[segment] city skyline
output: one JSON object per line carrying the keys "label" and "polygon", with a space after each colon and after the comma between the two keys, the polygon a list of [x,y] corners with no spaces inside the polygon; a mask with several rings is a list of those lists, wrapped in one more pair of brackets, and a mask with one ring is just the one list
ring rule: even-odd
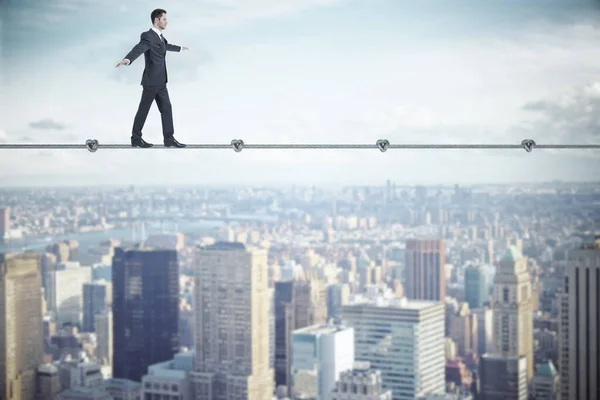
{"label": "city skyline", "polygon": [[[249,143],[374,143],[382,137],[393,143],[485,143],[518,144],[527,137],[541,144],[598,144],[595,128],[600,105],[599,66],[593,56],[600,33],[594,24],[600,7],[593,1],[503,2],[449,4],[440,0],[418,5],[403,1],[327,1],[309,0],[233,2],[214,1],[198,3],[184,1],[172,6],[135,2],[59,0],[51,3],[33,2],[25,6],[8,0],[3,25],[7,40],[3,49],[3,123],[0,133],[2,143],[81,143],[92,137],[103,143],[127,143],[140,92],[141,63],[135,61],[129,68],[113,68],[150,25],[149,14],[154,7],[166,7],[169,24],[164,36],[172,43],[190,47],[190,52],[168,55],[170,90],[174,108],[176,137],[186,143],[227,143],[238,137]],[[69,185],[93,182],[127,184],[230,184],[234,182],[349,182],[366,183],[381,175],[401,183],[502,182],[518,179],[536,181],[592,179],[600,163],[597,151],[498,150],[462,151],[347,150],[343,151],[315,150],[185,150],[177,155],[161,150],[146,154],[101,149],[93,155],[84,150],[2,150],[0,169],[11,172],[0,175],[5,185]],[[154,106],[143,134],[150,142],[160,143],[160,117]],[[36,48],[34,63],[29,52]]]}
{"label": "city skyline", "polygon": [[[0,307],[6,316],[6,334],[0,337],[7,349],[17,349],[4,355],[5,370],[0,369],[0,389],[7,400],[62,400],[144,398],[167,393],[182,400],[223,398],[289,400],[311,397],[321,400],[335,400],[353,392],[362,400],[423,400],[452,394],[457,400],[550,398],[574,397],[593,400],[598,388],[593,381],[598,363],[588,356],[596,348],[595,289],[600,281],[600,236],[598,232],[600,185],[564,184],[511,187],[446,188],[400,187],[390,180],[380,187],[271,189],[162,189],[4,190],[0,195],[0,238],[0,271]],[[18,334],[24,325],[30,336]]]}

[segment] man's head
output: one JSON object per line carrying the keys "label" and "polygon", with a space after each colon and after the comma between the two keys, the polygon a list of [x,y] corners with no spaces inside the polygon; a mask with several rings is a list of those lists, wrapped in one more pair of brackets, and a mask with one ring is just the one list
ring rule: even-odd
{"label": "man's head", "polygon": [[153,26],[161,30],[166,28],[167,24],[166,11],[163,9],[155,9],[151,14],[151,18]]}

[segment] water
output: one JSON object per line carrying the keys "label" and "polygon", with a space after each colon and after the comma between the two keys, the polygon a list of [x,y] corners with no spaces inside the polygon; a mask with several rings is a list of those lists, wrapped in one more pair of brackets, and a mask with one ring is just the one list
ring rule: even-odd
{"label": "water", "polygon": [[[132,227],[126,227],[103,231],[79,233],[52,236],[51,238],[43,237],[31,237],[7,241],[0,240],[0,253],[32,251],[43,251],[49,245],[65,240],[78,240],[80,251],[87,251],[88,248],[96,246],[101,242],[111,239],[120,240],[131,240],[133,237]],[[177,221],[177,231],[186,234],[208,234],[213,230],[226,224],[228,222],[216,220],[185,221]],[[278,217],[274,215],[237,215],[231,216],[239,221],[256,222],[275,222]],[[163,232],[160,224],[145,223],[145,238],[152,234],[159,234]],[[136,240],[141,240],[141,233],[139,225],[136,231]],[[172,227],[171,223],[165,223],[165,232],[169,232]],[[229,221],[230,226],[237,223]]]}
{"label": "water", "polygon": [[[0,241],[0,253],[32,251],[43,251],[49,245],[65,240],[77,240],[79,243],[79,249],[85,251],[89,248],[97,245],[101,242],[111,239],[120,240],[131,240],[133,236],[131,227],[126,228],[120,228],[104,231],[77,233],[53,236],[49,240],[45,237],[34,237],[5,241]],[[177,231],[182,233],[207,234],[214,229],[225,224],[221,221],[197,221],[199,222],[179,223]],[[152,234],[160,234],[162,231],[160,226],[146,224],[145,231],[146,237]],[[136,231],[136,239],[140,240],[141,233],[139,227]],[[165,232],[169,232],[170,227],[166,224]]]}

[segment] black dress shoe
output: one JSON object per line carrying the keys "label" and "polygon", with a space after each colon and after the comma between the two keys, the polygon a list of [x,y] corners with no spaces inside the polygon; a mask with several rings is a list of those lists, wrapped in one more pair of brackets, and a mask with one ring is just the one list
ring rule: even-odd
{"label": "black dress shoe", "polygon": [[164,146],[167,147],[185,148],[188,145],[178,142],[174,137],[170,137],[170,138],[164,140]]}
{"label": "black dress shoe", "polygon": [[153,147],[153,144],[147,142],[141,138],[137,138],[135,139],[131,139],[131,146],[133,147],[148,148]]}

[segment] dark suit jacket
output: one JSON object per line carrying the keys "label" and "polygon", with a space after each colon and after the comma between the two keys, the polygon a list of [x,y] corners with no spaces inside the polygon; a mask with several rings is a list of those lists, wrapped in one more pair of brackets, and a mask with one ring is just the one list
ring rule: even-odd
{"label": "dark suit jacket", "polygon": [[140,42],[123,58],[128,60],[132,63],[143,53],[145,57],[145,67],[140,85],[147,86],[158,86],[167,83],[166,54],[167,51],[181,51],[181,47],[167,43],[166,39],[162,40],[157,33],[151,29],[142,33],[140,37]]}

